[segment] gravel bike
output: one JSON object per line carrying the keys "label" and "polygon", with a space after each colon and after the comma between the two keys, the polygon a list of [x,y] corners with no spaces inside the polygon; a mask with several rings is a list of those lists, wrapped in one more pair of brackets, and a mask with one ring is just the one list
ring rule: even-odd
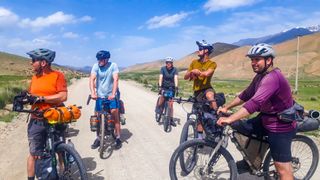
{"label": "gravel bike", "polygon": [[161,94],[164,98],[164,101],[161,107],[158,107],[158,102],[159,104],[160,97],[158,97],[157,104],[156,103],[155,118],[158,123],[159,123],[162,118],[163,127],[165,132],[170,132],[172,128],[171,126],[173,119],[172,115],[173,111],[173,102],[172,100],[174,96],[174,89],[172,88],[168,88],[170,89],[163,89],[161,90]]}
{"label": "gravel bike", "polygon": [[[169,169],[170,176],[172,180],[181,179],[238,179],[238,169],[233,157],[224,145],[225,145],[229,138],[240,152],[246,162],[249,166],[248,172],[259,177],[264,177],[264,179],[279,179],[279,176],[275,169],[266,136],[262,137],[258,137],[253,135],[249,136],[238,132],[229,125],[223,127],[223,131],[218,131],[213,135],[219,139],[219,140],[211,138],[201,139],[195,139],[189,140],[179,145],[172,155],[170,160]],[[318,148],[311,138],[299,133],[294,138],[291,146],[293,171],[295,179],[310,179],[316,170],[319,158]],[[298,132],[303,132],[318,129],[319,127],[319,119],[313,121],[312,128],[302,124],[298,125]],[[305,117],[306,121],[310,119],[309,117]],[[214,120],[215,122],[219,118],[218,117]]]}
{"label": "gravel bike", "polygon": [[[47,179],[52,179],[53,176],[55,180],[56,179],[79,179],[84,180],[88,179],[86,169],[81,158],[79,154],[74,147],[74,146],[69,138],[68,143],[66,143],[65,132],[66,124],[56,123],[51,123],[54,122],[49,120],[47,121],[37,121],[38,124],[46,127],[46,144],[45,148],[41,154],[38,154],[40,158],[36,160],[36,166],[35,171],[38,178]],[[15,96],[13,106],[13,111],[32,114],[42,118],[45,111],[41,111],[36,109],[33,110],[29,109],[24,109],[24,104],[30,104],[29,99],[29,95],[24,92],[19,95]]]}
{"label": "gravel bike", "polygon": [[[188,140],[194,139],[198,138],[198,132],[197,127],[200,123],[201,126],[203,122],[206,126],[208,126],[206,120],[206,119],[215,118],[212,116],[216,116],[216,111],[211,108],[210,105],[211,101],[205,100],[199,100],[198,101],[196,97],[189,97],[188,99],[184,99],[180,98],[174,98],[173,100],[179,104],[184,103],[192,103],[192,108],[191,112],[187,112],[187,120],[185,123],[181,132],[180,140],[180,144]],[[218,93],[214,96],[216,96],[215,100],[218,106],[222,106],[225,102],[225,98],[223,93]]]}
{"label": "gravel bike", "polygon": [[[98,150],[99,151],[99,155],[101,159],[105,159],[109,158],[112,154],[114,149],[114,145],[116,137],[115,132],[115,122],[113,118],[112,117],[111,112],[109,108],[109,102],[108,98],[98,98],[102,100],[102,112],[97,112],[97,129],[100,141],[100,146]],[[91,99],[92,99],[90,94],[87,101],[87,105],[89,105]]]}

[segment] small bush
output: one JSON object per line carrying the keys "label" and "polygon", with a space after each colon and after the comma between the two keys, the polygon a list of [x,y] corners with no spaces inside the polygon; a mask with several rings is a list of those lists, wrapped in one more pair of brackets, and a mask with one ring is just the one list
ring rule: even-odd
{"label": "small bush", "polygon": [[317,101],[317,97],[310,97],[310,101]]}

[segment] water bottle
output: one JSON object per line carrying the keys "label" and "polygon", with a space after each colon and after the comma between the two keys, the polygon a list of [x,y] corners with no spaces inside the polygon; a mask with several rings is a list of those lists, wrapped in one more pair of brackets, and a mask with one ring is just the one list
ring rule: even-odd
{"label": "water bottle", "polygon": [[120,114],[120,119],[121,125],[125,125],[126,123],[126,119],[123,114]]}
{"label": "water bottle", "polygon": [[[67,153],[67,158],[69,162],[69,163],[73,163],[75,161],[73,156],[71,154]],[[74,148],[74,145],[71,141],[71,139],[68,139],[67,144],[73,148]]]}

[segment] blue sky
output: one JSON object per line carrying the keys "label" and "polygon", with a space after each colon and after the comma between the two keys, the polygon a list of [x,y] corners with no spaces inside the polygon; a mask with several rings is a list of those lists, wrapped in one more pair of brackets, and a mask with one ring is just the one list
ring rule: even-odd
{"label": "blue sky", "polygon": [[56,63],[63,65],[82,66],[91,65],[96,62],[95,55],[98,50],[104,49],[111,51],[111,60],[123,67],[131,65],[165,58],[167,55],[178,59],[198,49],[194,41],[204,39],[211,43],[218,42],[232,43],[245,38],[258,37],[275,33],[298,26],[306,27],[320,24],[320,0],[194,0],[60,0],[0,0],[0,51],[26,56],[26,52],[36,48],[43,47],[57,51]]}

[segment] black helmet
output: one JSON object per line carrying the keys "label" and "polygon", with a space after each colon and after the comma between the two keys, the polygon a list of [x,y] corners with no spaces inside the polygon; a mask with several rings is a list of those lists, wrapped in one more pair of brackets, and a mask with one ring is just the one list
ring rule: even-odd
{"label": "black helmet", "polygon": [[47,49],[43,48],[39,48],[39,49],[32,50],[32,51],[26,53],[33,59],[44,60],[45,60],[49,63],[52,63],[54,61],[55,55],[55,51],[54,51]]}
{"label": "black helmet", "polygon": [[97,60],[108,59],[110,58],[110,52],[109,51],[101,50],[97,52],[96,56]]}

